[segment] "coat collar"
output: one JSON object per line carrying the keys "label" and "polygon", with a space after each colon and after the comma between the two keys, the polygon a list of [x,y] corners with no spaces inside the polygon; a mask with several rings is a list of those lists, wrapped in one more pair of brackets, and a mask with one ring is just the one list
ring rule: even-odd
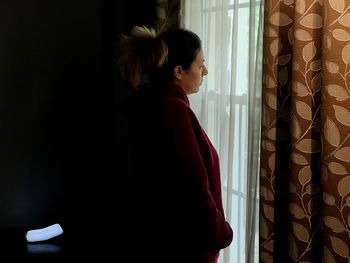
{"label": "coat collar", "polygon": [[182,100],[189,106],[189,100],[186,93],[184,91],[180,86],[174,83],[166,83],[162,85],[160,85],[158,86],[161,96],[166,97],[176,97]]}

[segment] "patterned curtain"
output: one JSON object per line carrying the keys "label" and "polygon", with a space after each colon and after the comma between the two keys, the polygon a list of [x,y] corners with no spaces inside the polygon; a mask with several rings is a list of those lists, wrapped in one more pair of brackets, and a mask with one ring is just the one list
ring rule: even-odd
{"label": "patterned curtain", "polygon": [[164,31],[168,29],[175,28],[180,28],[181,20],[180,13],[181,15],[181,0],[157,0],[156,3],[157,3],[156,10],[156,27],[157,31]]}
{"label": "patterned curtain", "polygon": [[350,83],[350,0],[266,0],[265,7],[262,109],[262,134],[260,192],[260,262],[297,262],[332,263],[350,262]]}

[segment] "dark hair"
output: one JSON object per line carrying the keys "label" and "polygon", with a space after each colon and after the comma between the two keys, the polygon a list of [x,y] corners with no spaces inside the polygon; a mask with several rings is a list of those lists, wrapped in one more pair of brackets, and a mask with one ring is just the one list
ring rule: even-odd
{"label": "dark hair", "polygon": [[185,70],[189,68],[196,57],[201,47],[201,39],[194,33],[185,29],[172,29],[157,35],[153,29],[148,29],[145,27],[134,27],[130,36],[124,36],[124,42],[126,47],[125,58],[125,75],[130,84],[134,87],[138,85],[141,73],[149,75],[151,79],[155,79],[159,81],[169,81],[173,79],[173,68],[179,65]]}

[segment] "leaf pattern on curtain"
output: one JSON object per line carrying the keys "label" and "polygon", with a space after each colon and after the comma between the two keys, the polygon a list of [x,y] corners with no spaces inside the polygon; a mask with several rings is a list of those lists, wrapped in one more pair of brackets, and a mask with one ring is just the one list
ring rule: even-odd
{"label": "leaf pattern on curtain", "polygon": [[181,0],[157,0],[156,3],[156,27],[157,31],[164,31],[168,29],[175,28],[179,28],[181,19],[180,17],[181,11],[180,13],[181,7]]}
{"label": "leaf pattern on curtain", "polygon": [[261,176],[260,233],[260,262],[350,262],[350,106],[349,102],[350,96],[350,0],[286,0],[282,1],[268,0],[265,4],[264,51],[263,67]]}

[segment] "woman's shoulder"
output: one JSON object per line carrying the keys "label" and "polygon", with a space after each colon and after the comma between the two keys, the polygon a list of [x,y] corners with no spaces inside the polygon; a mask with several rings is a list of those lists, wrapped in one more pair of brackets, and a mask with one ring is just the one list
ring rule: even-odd
{"label": "woman's shoulder", "polygon": [[167,97],[162,100],[162,106],[161,106],[163,114],[162,114],[167,124],[176,129],[184,129],[189,128],[193,129],[198,132],[201,132],[201,126],[196,116],[190,107],[185,101],[180,98],[174,97]]}
{"label": "woman's shoulder", "polygon": [[166,113],[168,115],[174,115],[182,118],[187,117],[191,117],[193,113],[191,109],[187,103],[182,98],[176,97],[166,97],[161,99],[161,105],[162,111]]}

